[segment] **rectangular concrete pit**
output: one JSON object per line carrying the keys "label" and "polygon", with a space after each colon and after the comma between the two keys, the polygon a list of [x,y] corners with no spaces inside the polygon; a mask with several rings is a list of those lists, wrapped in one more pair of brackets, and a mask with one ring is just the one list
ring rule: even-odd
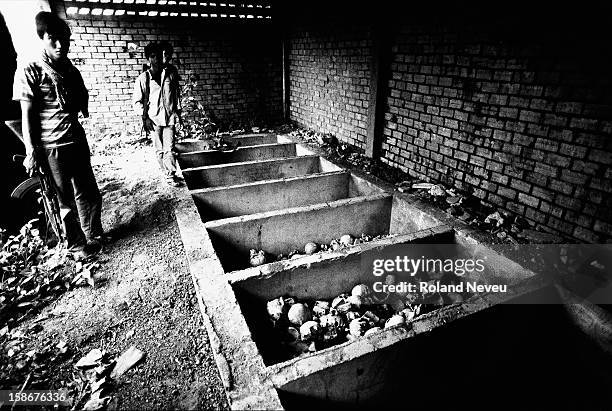
{"label": "rectangular concrete pit", "polygon": [[[410,330],[400,327],[388,330],[294,360],[268,367],[269,376],[285,408],[316,409],[320,407],[360,407],[380,409],[426,409],[435,404],[435,409],[443,405],[470,404],[469,409],[523,409],[526,403],[538,409],[566,409],[570,398],[595,398],[605,389],[586,363],[582,363],[581,353],[589,354],[588,346],[574,333],[561,304],[536,307],[522,303],[555,297],[555,289],[535,287],[501,305],[501,301],[467,301],[459,306],[448,306],[415,319]],[[566,348],[575,344],[576,349],[569,353]]]}
{"label": "rectangular concrete pit", "polygon": [[228,186],[257,181],[293,177],[330,171],[340,171],[340,168],[316,155],[307,155],[288,158],[256,161],[207,166],[182,170],[182,172],[188,187],[191,190],[210,187]]}
{"label": "rectangular concrete pit", "polygon": [[382,190],[363,179],[344,171],[320,173],[297,177],[261,181],[225,187],[219,187],[195,190],[190,191],[203,221],[207,221],[288,208],[329,202],[342,199],[368,195],[382,192]]}
{"label": "rectangular concrete pit", "polygon": [[[310,190],[309,183],[320,178],[341,179],[341,169],[298,145],[295,158],[219,165],[184,171],[190,188],[213,187],[206,206],[218,213],[216,217],[231,217],[205,223],[191,200],[208,191],[184,192],[176,213],[204,321],[231,407],[235,409],[255,409],[348,406],[378,407],[403,405],[424,408],[441,402],[456,403],[457,398],[487,404],[511,404],[534,394],[553,403],[565,403],[557,391],[542,395],[540,382],[547,378],[568,394],[579,385],[586,398],[594,391],[605,391],[589,376],[588,366],[581,363],[581,355],[590,348],[568,330],[567,319],[559,310],[560,305],[533,310],[531,305],[504,305],[509,301],[528,303],[558,298],[556,292],[547,281],[482,245],[463,230],[455,231],[442,224],[440,213],[404,200],[405,196],[384,194],[372,183],[363,184],[352,175],[347,194],[344,188],[327,192],[331,196],[348,195],[327,203],[288,208],[293,203],[279,196],[279,211],[266,211],[275,201],[266,201],[261,210],[243,205],[222,207],[232,196],[247,195],[252,202],[262,201],[256,187],[267,187],[273,199],[281,181],[288,182],[287,193],[297,189],[293,178],[302,176],[303,191]],[[459,303],[443,307],[415,318],[407,327],[396,327],[290,360],[279,356],[276,349],[278,341],[269,339],[265,302],[283,294],[305,299],[330,298],[349,289],[367,276],[360,263],[364,258],[402,244],[429,242],[454,243],[463,251],[469,245],[479,245],[466,251],[466,256],[486,259],[487,271],[481,275],[472,277],[480,283],[513,285],[508,293],[479,294]],[[302,247],[307,241],[326,242],[346,232],[353,234],[390,234],[385,238],[328,252],[248,268],[249,248],[262,249],[274,254]],[[557,340],[573,341],[578,347],[575,353],[561,352]],[[439,382],[444,382],[444,392],[440,392]],[[572,370],[564,373],[565,364]],[[297,202],[307,201],[303,195]]]}
{"label": "rectangular concrete pit", "polygon": [[249,161],[291,157],[296,155],[296,147],[295,143],[276,143],[272,144],[268,144],[242,147],[238,147],[235,151],[225,151],[211,150],[187,152],[179,154],[178,159],[179,166],[183,169],[211,165]]}
{"label": "rectangular concrete pit", "polygon": [[358,237],[364,233],[370,235],[388,234],[389,230],[392,196],[388,194],[379,194],[362,197],[356,197],[327,203],[268,212],[207,222],[205,226],[210,236],[212,243],[224,269],[227,272],[249,267],[249,249],[263,250],[271,255],[286,254],[295,249],[302,250],[307,242],[326,243],[347,233]]}
{"label": "rectangular concrete pit", "polygon": [[266,302],[281,296],[291,296],[301,301],[330,300],[342,293],[349,292],[357,284],[370,284],[384,279],[374,277],[367,262],[377,258],[381,258],[393,248],[395,255],[408,250],[407,244],[411,244],[412,248],[422,247],[412,252],[420,254],[420,250],[429,250],[433,247],[445,247],[444,257],[451,257],[451,253],[445,250],[452,250],[453,258],[481,258],[485,263],[485,270],[481,273],[465,273],[464,280],[477,282],[481,284],[511,284],[531,278],[533,274],[512,261],[497,254],[484,247],[456,243],[454,230],[444,225],[413,233],[391,236],[370,242],[351,246],[336,252],[324,252],[294,260],[274,262],[265,266],[253,267],[225,274],[227,279],[233,286],[247,322],[266,364],[270,365],[288,359],[280,357],[281,349],[278,339],[266,338],[273,333],[265,310]]}
{"label": "rectangular concrete pit", "polygon": [[[427,406],[436,394],[438,380],[447,376],[454,381],[445,395],[465,395],[466,390],[473,389],[482,398],[493,398],[504,394],[518,376],[534,384],[550,372],[541,368],[542,364],[557,368],[559,378],[555,382],[569,386],[564,368],[558,360],[566,354],[556,345],[557,339],[577,339],[568,329],[568,321],[560,305],[550,305],[533,314],[531,302],[560,303],[555,289],[528,270],[482,246],[474,247],[458,242],[459,257],[469,258],[482,257],[487,260],[485,272],[478,276],[465,278],[483,283],[503,283],[513,286],[507,294],[477,295],[459,304],[444,307],[415,318],[407,328],[397,327],[289,360],[280,356],[281,348],[278,341],[270,338],[274,334],[265,309],[266,302],[279,296],[293,296],[301,300],[329,299],[367,280],[368,274],[361,269],[360,262],[366,253],[379,252],[384,245],[367,244],[356,246],[359,250],[320,261],[287,262],[284,268],[273,268],[260,273],[242,273],[242,279],[230,272],[230,279],[246,321],[267,367],[268,377],[279,392],[280,398],[286,408],[329,405],[352,406],[397,405],[398,398],[403,398],[408,383],[417,398],[408,397],[412,405]],[[439,226],[434,232],[416,233],[396,241],[420,243],[445,243],[453,241],[453,231]],[[524,362],[538,364],[530,376],[525,376]],[[569,359],[571,366],[587,370],[578,359]],[[505,367],[501,379],[496,370],[501,365]],[[482,376],[495,374],[494,382]]]}

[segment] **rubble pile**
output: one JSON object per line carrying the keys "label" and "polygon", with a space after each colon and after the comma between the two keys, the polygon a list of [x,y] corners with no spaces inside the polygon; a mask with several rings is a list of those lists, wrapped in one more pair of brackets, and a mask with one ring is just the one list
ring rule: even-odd
{"label": "rubble pile", "polygon": [[359,237],[354,237],[349,234],[345,234],[337,238],[333,239],[327,244],[318,244],[314,242],[307,242],[302,251],[295,249],[285,254],[281,254],[274,256],[262,250],[251,249],[249,255],[249,265],[255,267],[273,261],[280,261],[299,258],[304,256],[313,254],[319,252],[328,252],[337,251],[345,247],[365,243],[387,237],[387,235],[377,235],[375,236],[363,234]]}
{"label": "rubble pile", "polygon": [[49,382],[52,376],[53,366],[62,362],[71,355],[68,345],[65,341],[47,338],[35,347],[30,346],[35,333],[42,331],[42,327],[39,322],[35,322],[25,330],[14,329],[9,331],[8,326],[3,327],[0,331],[0,376],[0,385],[6,389],[19,389],[23,387],[27,389],[49,389]]}
{"label": "rubble pile", "polygon": [[563,243],[568,241],[557,235],[542,231],[543,227],[535,224],[527,219],[512,214],[506,211],[500,211],[484,204],[477,198],[468,194],[460,193],[453,188],[447,188],[443,185],[420,181],[396,168],[387,165],[379,161],[368,158],[347,144],[339,142],[335,136],[304,129],[293,129],[287,134],[322,148],[330,160],[342,164],[350,164],[370,174],[394,184],[400,192],[409,192],[442,209],[473,227],[487,231],[497,236],[499,242],[512,244],[531,243],[544,244]]}
{"label": "rubble pile", "polygon": [[461,194],[452,188],[447,188],[443,185],[423,182],[417,183],[406,181],[397,185],[398,191],[412,193],[418,197],[445,210],[449,214],[463,221],[471,226],[495,235],[501,242],[514,244],[527,243],[560,243],[564,241],[561,237],[534,229],[534,225],[525,219],[505,211],[500,211],[482,204],[477,198]]}
{"label": "rubble pile", "polygon": [[18,235],[8,237],[1,245],[0,258],[0,323],[12,328],[31,312],[55,299],[58,295],[70,289],[83,284],[93,286],[94,282],[93,272],[100,266],[98,262],[75,261],[62,243],[52,248],[48,247],[40,236],[38,230],[34,228],[34,220],[22,227]]}
{"label": "rubble pile", "polygon": [[73,380],[69,385],[69,391],[73,400],[73,409],[94,410],[105,409],[113,399],[113,391],[115,384],[117,378],[144,359],[145,353],[132,345],[118,357],[112,360],[106,352],[99,349],[93,349],[86,355],[79,360],[74,366],[76,371],[73,375]]}
{"label": "rubble pile", "polygon": [[82,284],[94,285],[93,273],[99,266],[98,262],[75,261],[62,244],[51,248],[46,245],[35,226],[36,220],[32,220],[20,229],[19,234],[8,236],[3,232],[1,237],[0,266],[0,336],[0,385],[6,387],[21,387],[47,388],[53,364],[63,361],[64,357],[69,354],[66,341],[48,339],[34,347],[30,342],[36,340],[32,335],[42,330],[40,323],[44,318],[36,320],[26,329],[20,329],[20,324],[25,319],[66,291]]}

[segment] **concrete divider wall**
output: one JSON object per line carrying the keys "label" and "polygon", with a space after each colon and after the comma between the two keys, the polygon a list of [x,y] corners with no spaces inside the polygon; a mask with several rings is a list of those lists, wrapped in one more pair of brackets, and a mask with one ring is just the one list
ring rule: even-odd
{"label": "concrete divider wall", "polygon": [[212,150],[183,153],[178,156],[178,161],[181,168],[190,168],[211,165],[269,159],[290,157],[296,155],[295,143],[285,143],[281,144],[273,143],[273,144],[239,147],[234,151],[224,151]]}
{"label": "concrete divider wall", "polygon": [[388,233],[390,218],[392,196],[385,194],[347,199],[328,204],[309,206],[255,215],[212,221],[205,224],[218,254],[226,271],[247,267],[249,249],[263,250],[273,255],[286,254],[294,249],[302,250],[306,242],[327,243],[343,234],[359,236],[363,233],[374,235]]}
{"label": "concrete divider wall", "polygon": [[[223,137],[227,140],[233,142],[240,142],[240,146],[245,147],[254,145],[267,144],[280,143],[279,136],[272,134],[246,134],[244,135],[231,136]],[[186,153],[194,151],[200,151],[207,150],[211,142],[210,140],[201,140],[191,139],[177,142],[175,145],[175,149],[180,153]],[[292,141],[284,140],[283,143]]]}
{"label": "concrete divider wall", "polygon": [[201,167],[183,170],[183,175],[187,184],[190,189],[195,189],[209,187],[227,186],[255,181],[285,177],[293,177],[302,175],[313,174],[321,171],[320,159],[316,156],[299,156],[290,158],[238,163]]}
{"label": "concrete divider wall", "polygon": [[[226,187],[199,190],[191,191],[192,195],[203,221],[264,212],[268,211],[333,201],[349,197],[349,174],[345,172],[333,172],[331,173],[320,173],[286,179],[268,180]],[[356,191],[354,195],[360,195]]]}

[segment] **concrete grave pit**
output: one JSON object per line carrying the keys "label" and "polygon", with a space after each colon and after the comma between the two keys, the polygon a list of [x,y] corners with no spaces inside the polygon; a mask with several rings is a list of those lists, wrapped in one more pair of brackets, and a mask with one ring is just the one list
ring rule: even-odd
{"label": "concrete grave pit", "polygon": [[[375,179],[344,170],[285,137],[266,134],[241,137],[243,143],[234,153],[219,153],[208,150],[200,142],[180,143],[180,165],[190,190],[181,190],[176,215],[202,314],[230,404],[233,409],[255,409],[302,408],[306,406],[366,406],[389,405],[413,391],[407,404],[426,406],[439,395],[436,382],[460,375],[447,395],[464,395],[469,389],[491,398],[507,389],[526,362],[535,361],[544,368],[524,373],[524,382],[535,384],[556,365],[556,355],[563,355],[553,341],[577,337],[561,325],[566,321],[560,305],[550,305],[536,314],[526,315],[529,306],[517,303],[556,298],[555,288],[546,280],[488,248],[467,231],[460,230]],[[459,303],[442,306],[414,318],[406,326],[397,326],[295,358],[284,357],[266,314],[266,302],[283,295],[309,301],[332,298],[371,278],[361,267],[363,259],[394,246],[413,243],[454,244],[465,257],[485,259],[486,270],[473,280],[483,284],[509,284],[509,293],[477,294]],[[264,250],[271,255],[302,249],[307,242],[326,243],[347,233],[357,237],[363,233],[384,237],[332,251],[249,267],[249,249]],[[488,365],[496,361],[508,371],[500,373]],[[582,369],[578,360],[570,359],[572,369]],[[568,385],[559,371],[559,384]]]}

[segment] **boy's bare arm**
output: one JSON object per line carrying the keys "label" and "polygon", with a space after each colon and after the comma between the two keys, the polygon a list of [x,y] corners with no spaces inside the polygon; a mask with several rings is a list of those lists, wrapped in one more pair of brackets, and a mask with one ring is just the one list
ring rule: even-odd
{"label": "boy's bare arm", "polygon": [[39,131],[40,121],[38,112],[36,110],[32,101],[21,100],[22,124],[23,141],[26,149],[26,157],[24,160],[23,164],[29,174],[32,175],[36,166],[36,152],[38,151],[40,144],[40,135]]}

